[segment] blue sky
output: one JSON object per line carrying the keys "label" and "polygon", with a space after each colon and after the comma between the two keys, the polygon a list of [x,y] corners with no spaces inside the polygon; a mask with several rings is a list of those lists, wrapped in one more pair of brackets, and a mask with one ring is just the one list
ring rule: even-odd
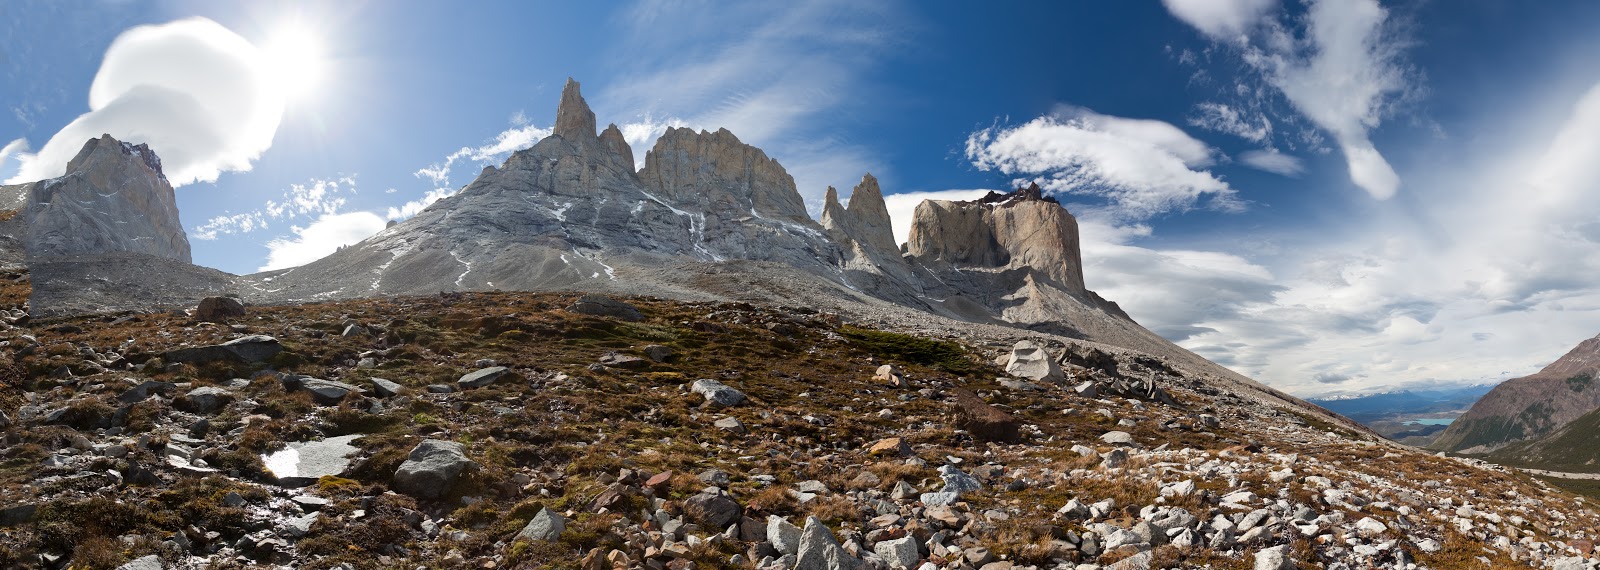
{"label": "blue sky", "polygon": [[[1,180],[48,172],[94,128],[149,141],[168,163],[197,263],[237,273],[304,263],[409,214],[549,131],[562,81],[577,77],[601,121],[622,124],[639,159],[665,126],[726,127],[786,165],[815,213],[829,184],[847,192],[865,171],[878,176],[895,212],[907,212],[921,196],[953,197],[1034,179],[1061,196],[1081,221],[1087,283],[1155,331],[1220,363],[1297,394],[1314,395],[1500,379],[1530,372],[1600,330],[1600,288],[1591,283],[1600,260],[1600,174],[1589,158],[1600,152],[1599,4],[1588,2],[1271,0],[1001,3],[800,1],[785,3],[371,2],[367,3],[39,2],[13,0],[0,5]],[[222,110],[196,120],[188,108]]]}

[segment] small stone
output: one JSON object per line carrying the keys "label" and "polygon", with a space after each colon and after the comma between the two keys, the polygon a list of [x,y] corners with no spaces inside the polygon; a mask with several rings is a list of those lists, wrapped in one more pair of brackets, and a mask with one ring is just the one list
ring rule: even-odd
{"label": "small stone", "polygon": [[615,352],[608,352],[599,359],[598,363],[605,367],[634,370],[646,368],[650,367],[650,360],[638,357]]}
{"label": "small stone", "polygon": [[1287,545],[1280,545],[1258,551],[1254,558],[1254,570],[1293,570],[1297,567],[1287,556]]}
{"label": "small stone", "polygon": [[562,516],[547,508],[542,508],[514,538],[521,540],[536,541],[556,541],[564,530],[566,521]]}
{"label": "small stone", "polygon": [[707,404],[716,407],[732,407],[744,402],[745,398],[744,394],[715,380],[709,379],[695,380],[691,388],[692,392],[701,394],[705,397]]}
{"label": "small stone", "polygon": [[674,351],[669,347],[654,344],[645,346],[643,350],[646,357],[656,362],[665,363],[674,356]]}
{"label": "small stone", "polygon": [[510,375],[510,370],[503,366],[493,366],[469,373],[461,377],[457,382],[457,386],[464,389],[482,388],[493,384]]}
{"label": "small stone", "polygon": [[1119,431],[1111,431],[1102,435],[1100,438],[1102,442],[1112,445],[1135,445],[1135,441],[1129,432]]}
{"label": "small stone", "polygon": [[374,377],[370,379],[373,389],[375,395],[382,398],[389,398],[399,395],[404,392],[404,387],[399,384],[389,380]]}
{"label": "small stone", "polygon": [[868,450],[869,455],[880,456],[911,456],[913,453],[909,445],[902,438],[896,437],[878,440],[871,445]]}
{"label": "small stone", "polygon": [[713,425],[717,428],[726,431],[739,434],[743,434],[747,432],[746,428],[737,418],[729,417],[725,417],[715,421]]}
{"label": "small stone", "polygon": [[874,546],[874,552],[892,568],[910,568],[921,559],[918,545],[914,536],[906,536],[898,539],[881,541]]}

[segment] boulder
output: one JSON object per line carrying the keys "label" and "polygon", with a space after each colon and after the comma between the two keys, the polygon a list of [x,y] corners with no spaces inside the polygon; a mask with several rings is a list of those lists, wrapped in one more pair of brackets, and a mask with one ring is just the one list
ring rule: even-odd
{"label": "boulder", "polygon": [[766,533],[768,541],[781,553],[785,555],[797,555],[802,534],[802,530],[776,515],[769,515]]}
{"label": "boulder", "polygon": [[154,394],[167,395],[176,391],[177,387],[175,383],[159,381],[145,381],[137,386],[124,392],[117,397],[118,401],[124,404],[134,404],[147,399]]}
{"label": "boulder", "polygon": [[197,321],[216,322],[223,322],[230,318],[246,316],[245,306],[239,299],[231,297],[208,297],[201,300],[194,312],[193,316]]}
{"label": "boulder", "polygon": [[337,381],[315,378],[299,377],[297,382],[289,382],[299,389],[303,389],[310,393],[313,401],[320,405],[330,406],[339,404],[346,396],[353,393],[360,394],[363,390],[353,385]]}
{"label": "boulder", "polygon": [[463,472],[476,468],[477,464],[466,456],[464,446],[457,442],[429,439],[416,446],[397,470],[393,479],[393,486],[396,491],[423,499],[437,499],[448,493]]}
{"label": "boulder", "polygon": [[193,389],[181,397],[174,401],[174,406],[181,410],[201,414],[210,414],[220,411],[233,401],[234,397],[230,391],[222,388],[211,386],[206,386]]}
{"label": "boulder", "polygon": [[589,294],[581,297],[566,309],[569,311],[589,315],[615,318],[626,321],[638,321],[643,320],[644,316],[637,308],[627,303],[603,295]]}
{"label": "boulder", "polygon": [[671,359],[675,356],[674,352],[670,347],[652,344],[644,347],[643,352],[650,360],[663,363]]}
{"label": "boulder", "polygon": [[904,378],[902,373],[893,364],[884,364],[877,369],[873,378],[874,381],[886,384],[895,387],[904,387],[908,385]]}
{"label": "boulder", "polygon": [[547,507],[540,510],[515,537],[516,540],[539,541],[556,541],[564,530],[566,519]]}
{"label": "boulder", "polygon": [[1102,442],[1112,445],[1131,446],[1136,444],[1135,440],[1128,432],[1120,431],[1111,431],[1104,434],[1100,437]]}
{"label": "boulder", "polygon": [[1006,368],[1006,374],[1035,381],[1050,382],[1059,382],[1064,379],[1064,375],[1060,367],[1044,348],[1030,340],[1021,340],[1016,343],[1011,352]]}
{"label": "boulder", "polygon": [[1255,554],[1253,566],[1255,570],[1293,570],[1297,567],[1287,554],[1288,545],[1280,545],[1260,550]]}
{"label": "boulder", "polygon": [[221,361],[244,363],[253,363],[263,361],[281,352],[283,348],[275,338],[264,335],[251,335],[232,340],[221,344],[180,349],[169,351],[163,355],[163,361],[170,363],[185,363],[200,364]]}
{"label": "boulder", "polygon": [[692,392],[703,395],[707,404],[713,407],[732,407],[744,402],[745,398],[744,394],[713,379],[701,379],[695,381],[690,388]]}
{"label": "boulder", "polygon": [[916,538],[912,536],[907,536],[897,539],[880,541],[874,547],[874,552],[892,569],[908,569],[913,567],[921,558]]}
{"label": "boulder", "polygon": [[164,570],[167,566],[158,555],[151,554],[138,558],[116,567],[116,570]]}
{"label": "boulder", "polygon": [[684,514],[700,524],[703,528],[716,529],[720,530],[739,520],[741,509],[738,503],[722,493],[701,492],[684,501]]}
{"label": "boulder", "polygon": [[399,384],[389,380],[374,377],[370,379],[373,389],[373,393],[379,397],[383,398],[387,398],[399,395],[404,392],[404,387]]}
{"label": "boulder", "polygon": [[463,389],[483,388],[508,377],[511,373],[507,367],[501,366],[491,366],[464,375],[457,381],[457,385]]}
{"label": "boulder", "polygon": [[956,426],[971,433],[974,437],[984,441],[1008,443],[1015,443],[1021,439],[1020,428],[1021,422],[1015,417],[984,402],[975,395],[965,390],[954,390],[955,408],[954,412]]}
{"label": "boulder", "polygon": [[880,440],[870,445],[868,451],[869,455],[880,456],[909,456],[913,455],[913,451],[903,438],[894,437]]}
{"label": "boulder", "polygon": [[852,556],[841,547],[833,535],[832,531],[815,516],[807,518],[799,543],[794,570],[856,570],[864,566],[860,560]]}
{"label": "boulder", "polygon": [[629,355],[613,352],[609,352],[601,357],[598,362],[603,366],[614,368],[637,370],[650,367],[650,360]]}

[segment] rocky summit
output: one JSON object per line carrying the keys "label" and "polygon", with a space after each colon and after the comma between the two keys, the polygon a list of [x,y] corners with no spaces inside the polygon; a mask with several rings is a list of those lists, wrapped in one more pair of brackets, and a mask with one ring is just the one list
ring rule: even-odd
{"label": "rocky summit", "polygon": [[[909,244],[896,245],[879,180],[865,173],[844,203],[833,188],[813,221],[783,165],[729,132],[670,128],[644,155],[643,168],[615,124],[601,131],[575,80],[563,87],[554,132],[410,219],[304,267],[238,277],[191,265],[171,193],[152,150],[105,137],[89,141],[64,177],[5,190],[0,255],[0,566],[11,568],[467,568],[925,570],[1596,568],[1598,504],[1519,471],[1469,458],[1440,456],[1391,442],[1349,420],[1253,381],[1159,338],[1085,286],[1075,217],[1035,185],[970,201],[926,201],[915,209]],[[1574,393],[1589,394],[1588,367],[1547,368]]]}

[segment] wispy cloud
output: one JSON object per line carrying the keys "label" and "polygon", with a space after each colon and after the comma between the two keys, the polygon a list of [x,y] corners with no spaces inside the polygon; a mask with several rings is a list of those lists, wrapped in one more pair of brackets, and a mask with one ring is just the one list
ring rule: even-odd
{"label": "wispy cloud", "polygon": [[1412,43],[1377,0],[1313,0],[1305,17],[1291,20],[1274,8],[1275,2],[1203,2],[1196,0],[1166,0],[1169,10],[1220,46],[1233,51],[1269,90],[1256,89],[1242,81],[1222,95],[1237,104],[1209,102],[1198,105],[1194,124],[1267,145],[1274,132],[1263,97],[1281,96],[1297,114],[1331,137],[1345,158],[1351,181],[1374,198],[1384,200],[1394,196],[1401,186],[1400,178],[1369,136],[1400,103],[1420,97],[1425,92],[1420,75],[1405,61],[1404,50]]}
{"label": "wispy cloud", "polygon": [[1241,163],[1256,169],[1277,174],[1288,177],[1297,177],[1303,173],[1305,169],[1302,160],[1294,156],[1288,155],[1275,150],[1251,150],[1240,154],[1239,159]]}
{"label": "wispy cloud", "polygon": [[205,223],[192,229],[192,237],[201,240],[215,240],[221,235],[248,233],[269,228],[269,221],[288,221],[338,213],[348,201],[342,194],[354,194],[358,191],[355,176],[344,176],[339,178],[313,179],[304,184],[293,184],[277,199],[268,201],[260,208],[251,211],[235,214],[229,213],[214,217]]}
{"label": "wispy cloud", "polygon": [[1592,190],[1600,185],[1600,166],[1591,158],[1600,153],[1600,87],[1598,83],[1576,102],[1560,128],[1523,141],[1510,138],[1482,156],[1462,157],[1463,168],[1417,183],[1412,191],[1427,208],[1399,215],[1365,216],[1274,237],[1244,237],[1227,253],[1140,246],[1091,220],[1082,223],[1087,285],[1121,305],[1140,322],[1204,356],[1281,388],[1305,395],[1373,390],[1396,385],[1490,381],[1534,371],[1583,339],[1594,336],[1600,317],[1600,289],[1591,278],[1600,268],[1600,199]]}
{"label": "wispy cloud", "polygon": [[1124,222],[1137,222],[1169,211],[1194,209],[1204,198],[1206,206],[1226,210],[1240,210],[1243,206],[1232,187],[1203,168],[1215,163],[1214,150],[1167,122],[1106,116],[1082,108],[1062,108],[1055,114],[1038,118],[1018,126],[985,128],[970,135],[966,142],[966,156],[976,167],[1034,181],[1049,191],[1102,199],[1105,203],[1096,207],[1099,213]]}

